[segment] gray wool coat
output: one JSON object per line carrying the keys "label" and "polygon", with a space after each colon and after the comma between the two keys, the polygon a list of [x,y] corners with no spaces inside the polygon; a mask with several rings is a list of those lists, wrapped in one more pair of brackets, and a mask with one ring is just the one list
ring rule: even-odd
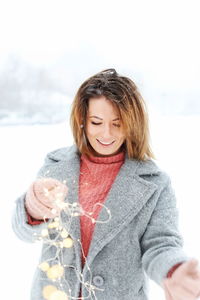
{"label": "gray wool coat", "polygon": [[[74,242],[73,247],[69,248],[63,248],[62,255],[63,262],[66,266],[64,276],[66,280],[63,286],[67,293],[71,295],[71,299],[78,298],[81,287],[83,299],[114,300],[148,300],[147,275],[160,285],[172,266],[188,259],[182,249],[182,239],[178,230],[178,215],[174,193],[168,175],[159,169],[153,160],[144,161],[131,160],[126,157],[125,161],[120,170],[114,182],[104,203],[111,213],[111,220],[106,223],[96,223],[94,233],[87,258],[87,262],[82,269],[81,264],[80,229],[79,217],[72,217],[70,227],[70,235]],[[75,146],[55,150],[47,155],[44,165],[39,172],[38,176],[55,178],[61,181],[65,180],[69,190],[67,199],[70,203],[78,202],[78,188],[80,165],[80,159]],[[13,229],[18,237],[27,242],[35,242],[37,234],[40,234],[42,229],[48,226],[44,223],[32,226],[27,223],[27,217],[24,205],[24,194],[16,202],[16,208],[14,212],[12,221]],[[38,267],[34,277],[30,300],[43,300],[42,291],[44,285],[53,284]],[[56,263],[55,247],[43,244],[40,263],[55,256]],[[97,220],[103,220],[107,219],[106,209],[102,209]],[[62,221],[67,223],[67,214],[61,214]],[[82,280],[85,284],[80,283],[80,273],[83,277]]]}

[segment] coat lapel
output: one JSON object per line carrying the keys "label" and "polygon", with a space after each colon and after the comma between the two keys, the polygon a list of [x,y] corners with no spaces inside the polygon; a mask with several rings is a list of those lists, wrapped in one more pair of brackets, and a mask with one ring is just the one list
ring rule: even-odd
{"label": "coat lapel", "polygon": [[98,217],[90,247],[87,259],[89,264],[90,264],[98,252],[111,240],[121,231],[123,227],[133,219],[138,213],[150,197],[152,196],[156,189],[156,185],[152,183],[145,181],[138,176],[136,172],[140,164],[137,160],[130,160],[126,159],[125,163],[121,168],[111,188],[104,204],[106,208],[110,210],[111,215],[111,219],[106,223],[98,223],[98,221],[102,221],[108,219],[108,215],[106,209],[102,209]]}

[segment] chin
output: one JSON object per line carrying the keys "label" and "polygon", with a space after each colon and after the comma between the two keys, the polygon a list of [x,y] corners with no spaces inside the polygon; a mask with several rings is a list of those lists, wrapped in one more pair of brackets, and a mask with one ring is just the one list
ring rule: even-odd
{"label": "chin", "polygon": [[[122,149],[122,145],[120,145],[118,144],[113,147],[112,147],[109,149],[102,149],[102,147],[98,147],[100,146],[96,143],[96,140],[94,143],[90,143],[91,149],[93,153],[94,156],[111,156],[119,153]],[[118,146],[120,147],[115,147]]]}
{"label": "chin", "polygon": [[101,156],[111,156],[116,154],[119,152],[119,148],[118,150],[108,151],[98,151],[98,149],[94,149],[96,154],[96,155]]}

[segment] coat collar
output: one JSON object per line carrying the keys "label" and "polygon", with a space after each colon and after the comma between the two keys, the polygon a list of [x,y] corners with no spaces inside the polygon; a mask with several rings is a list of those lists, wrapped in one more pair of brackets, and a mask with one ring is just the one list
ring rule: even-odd
{"label": "coat collar", "polygon": [[[145,180],[145,175],[155,176],[159,174],[160,170],[152,160],[149,160],[145,162],[126,158],[108,194],[104,204],[111,214],[111,219],[105,223],[100,223],[108,219],[107,210],[102,208],[97,220],[101,221],[96,223],[87,259],[88,264],[91,264],[94,258],[101,249],[122,230],[122,228],[132,220],[139,212],[158,187],[153,183]],[[50,153],[48,157],[52,160],[59,162],[59,169],[57,166],[57,179],[66,180],[66,183],[69,188],[68,199],[69,203],[78,202],[78,191],[80,164],[79,156],[76,147],[73,146],[69,148],[63,148]],[[80,222],[78,217],[72,217],[70,221],[70,229],[69,231],[74,240],[80,240]],[[66,214],[63,214],[63,218],[66,218]],[[76,252],[80,254],[80,248]],[[79,264],[81,263],[79,259]]]}
{"label": "coat collar", "polygon": [[[160,172],[160,170],[154,161],[150,159],[146,161],[139,161],[135,159],[129,160],[126,154],[126,161],[128,160],[132,163],[129,163],[130,167],[133,168],[134,166],[135,173],[140,176],[141,175],[158,175]],[[49,153],[48,156],[50,158],[58,162],[60,161],[64,161],[74,159],[75,161],[80,158],[79,157],[78,150],[76,146],[74,145],[70,147],[61,148]],[[136,166],[136,170],[135,168]]]}

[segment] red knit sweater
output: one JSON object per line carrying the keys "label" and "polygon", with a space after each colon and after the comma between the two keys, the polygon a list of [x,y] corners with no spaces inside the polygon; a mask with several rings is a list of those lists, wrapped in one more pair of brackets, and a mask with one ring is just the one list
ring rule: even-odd
{"label": "red knit sweater", "polygon": [[[81,161],[79,183],[79,201],[84,211],[88,212],[92,212],[91,217],[96,220],[102,207],[101,205],[94,205],[97,203],[103,204],[108,193],[118,172],[124,161],[125,153],[121,152],[113,156],[107,157],[98,157],[90,156],[89,159],[84,155],[81,156]],[[80,217],[81,231],[81,239],[84,255],[87,257],[88,252],[94,229],[96,223],[92,221],[90,217],[84,215]],[[82,263],[84,264],[85,261],[82,255]]]}

